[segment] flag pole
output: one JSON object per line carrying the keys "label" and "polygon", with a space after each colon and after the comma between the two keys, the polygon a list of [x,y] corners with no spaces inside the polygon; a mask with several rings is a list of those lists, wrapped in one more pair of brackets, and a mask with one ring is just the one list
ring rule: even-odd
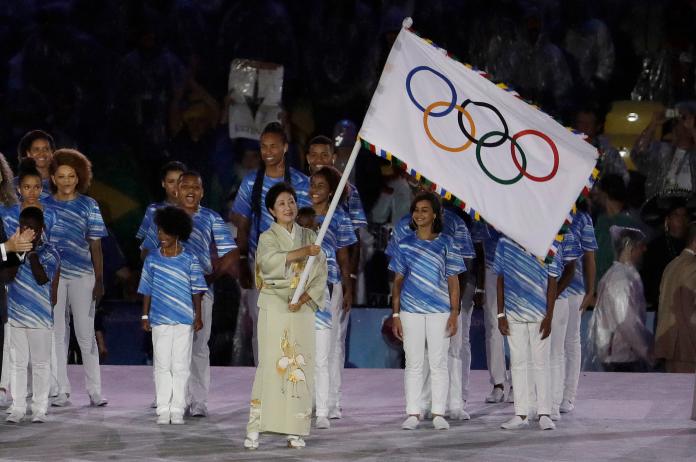
{"label": "flag pole", "polygon": [[[341,178],[319,231],[316,239],[314,245],[320,246],[326,233],[334,213],[340,201],[342,195],[341,193],[344,189],[348,181],[349,176],[352,170],[360,148],[360,138],[358,137],[342,174]],[[293,304],[297,303],[304,290],[306,284],[311,270],[315,260],[315,256],[310,256],[301,275],[298,285],[291,300]]]}

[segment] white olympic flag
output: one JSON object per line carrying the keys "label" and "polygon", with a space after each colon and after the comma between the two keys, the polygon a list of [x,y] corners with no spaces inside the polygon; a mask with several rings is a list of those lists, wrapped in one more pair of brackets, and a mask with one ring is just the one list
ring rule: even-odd
{"label": "white olympic flag", "polygon": [[517,97],[515,93],[490,81],[478,72],[447,56],[445,52],[405,28],[399,33],[390,53],[360,132],[361,139],[407,163],[408,172],[417,172],[463,201],[497,229],[539,257],[544,258],[552,248],[555,238],[584,187],[589,185],[598,154],[596,150],[580,136],[563,127],[546,114]]}

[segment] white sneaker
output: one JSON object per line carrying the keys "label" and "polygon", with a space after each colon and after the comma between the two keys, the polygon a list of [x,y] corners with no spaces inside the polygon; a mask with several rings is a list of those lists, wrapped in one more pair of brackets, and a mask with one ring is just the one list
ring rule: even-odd
{"label": "white sneaker", "polygon": [[504,390],[498,387],[494,387],[491,393],[486,397],[485,402],[488,403],[498,403],[503,402],[504,398]]}
{"label": "white sneaker", "polygon": [[328,418],[333,420],[334,419],[341,419],[342,417],[342,411],[340,407],[334,407],[329,410],[329,413]]}
{"label": "white sneaker", "polygon": [[166,425],[170,424],[170,413],[166,411],[164,411],[158,415],[156,422],[159,425]]}
{"label": "white sneaker", "polygon": [[90,395],[90,406],[95,407],[103,407],[107,405],[108,401],[100,395],[98,394],[94,394],[96,395]]}
{"label": "white sneaker", "polygon": [[18,411],[14,410],[6,419],[6,422],[15,423],[19,423],[25,417],[25,413],[23,412]]}
{"label": "white sneaker", "polygon": [[66,406],[70,404],[69,398],[69,394],[63,393],[59,393],[51,402],[51,406],[58,407],[62,407]]}
{"label": "white sneaker", "polygon": [[470,420],[470,416],[464,409],[460,409],[458,410],[453,410],[449,412],[449,415],[450,419],[455,420],[463,421],[464,420]]}
{"label": "white sneaker", "polygon": [[550,417],[545,415],[542,415],[539,419],[539,428],[542,430],[552,430],[556,428],[555,424],[554,423]]}
{"label": "white sneaker", "polygon": [[32,421],[34,423],[43,423],[48,422],[49,418],[45,412],[39,412],[33,416]]}
{"label": "white sneaker", "polygon": [[405,430],[416,430],[419,424],[419,420],[417,419],[419,418],[414,415],[410,415],[412,416],[408,416],[406,420],[402,423],[401,428]]}
{"label": "white sneaker", "polygon": [[447,430],[450,428],[449,424],[444,417],[440,416],[435,416],[433,419],[433,427],[437,430]]}
{"label": "white sneaker", "polygon": [[330,423],[329,419],[325,416],[317,416],[315,424],[315,428],[320,429],[329,429],[330,427]]}
{"label": "white sneaker", "polygon": [[501,429],[512,430],[524,428],[529,426],[528,418],[523,418],[517,415],[512,418],[501,425]]}
{"label": "white sneaker", "polygon": [[560,413],[568,413],[572,412],[575,408],[574,404],[571,400],[564,399],[561,404],[559,409]]}
{"label": "white sneaker", "polygon": [[294,435],[288,435],[287,440],[287,444],[289,448],[297,449],[302,448],[304,448],[306,445],[305,441],[302,437]]}
{"label": "white sneaker", "polygon": [[553,421],[557,421],[561,420],[561,415],[559,410],[557,409],[553,409],[550,415],[550,419]]}
{"label": "white sneaker", "polygon": [[508,392],[505,398],[505,402],[508,403],[514,403],[514,391],[513,387],[510,387]]}
{"label": "white sneaker", "polygon": [[189,412],[192,417],[207,417],[208,413],[207,406],[203,403],[192,403],[189,408]]}
{"label": "white sneaker", "polygon": [[183,416],[183,414],[179,413],[172,413],[170,417],[170,421],[172,425],[183,425],[185,422]]}
{"label": "white sneaker", "polygon": [[252,433],[247,433],[247,434],[244,441],[244,445],[245,449],[252,450],[258,449],[259,445],[259,433],[257,432],[250,432]]}

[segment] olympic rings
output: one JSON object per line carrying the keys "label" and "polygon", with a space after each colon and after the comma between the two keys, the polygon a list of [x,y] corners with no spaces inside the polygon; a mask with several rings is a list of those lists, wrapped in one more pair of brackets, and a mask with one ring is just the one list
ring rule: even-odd
{"label": "olympic rings", "polygon": [[[470,139],[462,146],[455,148],[449,147],[441,143],[434,138],[428,126],[428,116],[432,114],[432,109],[443,106],[448,106],[449,103],[442,101],[441,101],[430,104],[425,110],[423,114],[423,122],[425,131],[427,136],[435,145],[444,150],[450,152],[460,152],[465,150],[475,142]],[[466,117],[470,125],[472,133],[475,135],[475,125],[472,117],[461,105],[454,105],[458,112],[459,119],[462,120],[462,114]],[[463,120],[461,124],[463,125]]]}
{"label": "olympic rings", "polygon": [[[477,144],[476,153],[476,158],[480,168],[490,179],[497,183],[504,185],[511,185],[516,183],[523,177],[527,164],[526,156],[514,137],[510,137],[501,132],[495,131],[491,131],[482,136],[480,140]],[[516,145],[522,157],[522,166],[520,167],[517,163],[515,164],[519,170],[519,174],[513,178],[508,180],[502,179],[492,174],[484,165],[481,156],[481,149],[484,144],[483,141],[492,136],[500,136],[504,139],[510,139],[512,145]]]}
{"label": "olympic rings", "polygon": [[[559,154],[555,143],[545,134],[536,130],[528,129],[519,132],[512,137],[511,150],[511,155],[515,165],[526,178],[536,182],[547,182],[555,176],[559,166]],[[523,161],[525,167],[520,167],[519,163],[518,163],[515,151],[515,146],[520,147],[516,142],[517,139],[526,135],[536,135],[543,139],[551,148],[554,158],[554,164],[550,173],[546,176],[542,177],[534,176],[526,172],[526,170],[526,159],[520,148],[520,152],[523,156]]]}
{"label": "olympic rings", "polygon": [[[436,146],[445,151],[454,153],[464,151],[474,144],[476,145],[476,159],[481,170],[494,182],[505,185],[511,185],[516,183],[524,177],[535,182],[545,182],[554,178],[558,172],[559,164],[559,153],[556,145],[552,139],[546,134],[534,129],[525,129],[511,136],[507,122],[500,111],[490,103],[465,99],[461,104],[457,104],[457,92],[452,82],[442,73],[428,66],[421,65],[413,68],[407,75],[405,84],[408,96],[411,101],[423,114],[423,126],[428,139]],[[551,150],[553,157],[553,164],[550,173],[544,176],[536,176],[527,172],[527,158],[517,139],[527,135],[534,135],[544,140]],[[427,71],[440,78],[448,87],[452,96],[449,102],[440,100],[432,103],[425,107],[416,100],[411,88],[412,79],[419,71]],[[484,165],[481,153],[483,147],[492,148],[500,146],[510,140],[510,151],[513,162],[520,174],[510,179],[503,179],[496,176]],[[428,124],[428,117],[443,117],[448,115],[456,109],[459,128],[468,141],[462,145],[457,147],[448,146],[438,141],[433,135]],[[490,110],[499,118],[502,125],[502,131],[498,130],[489,131],[476,139],[476,126],[472,116],[465,108],[470,104]],[[465,128],[464,117],[468,120],[469,129]],[[493,141],[485,141],[493,137],[499,137]],[[437,112],[433,110],[442,107],[446,108]],[[517,157],[518,152],[522,159],[520,163]]]}

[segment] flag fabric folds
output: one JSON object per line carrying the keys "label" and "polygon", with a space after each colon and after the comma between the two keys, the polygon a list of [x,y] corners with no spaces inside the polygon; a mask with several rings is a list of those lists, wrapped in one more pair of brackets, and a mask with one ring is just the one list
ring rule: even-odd
{"label": "flag fabric folds", "polygon": [[436,183],[437,192],[447,196],[453,195],[465,203],[464,209],[478,215],[541,259],[554,252],[557,234],[566,221],[572,218],[570,211],[584,189],[591,186],[598,152],[579,135],[564,127],[536,107],[527,103],[505,85],[497,85],[486,78],[485,74],[449,57],[445,51],[404,28],[399,34],[390,53],[361,129],[360,137],[386,158],[395,157],[405,164],[409,173],[421,175]]}

